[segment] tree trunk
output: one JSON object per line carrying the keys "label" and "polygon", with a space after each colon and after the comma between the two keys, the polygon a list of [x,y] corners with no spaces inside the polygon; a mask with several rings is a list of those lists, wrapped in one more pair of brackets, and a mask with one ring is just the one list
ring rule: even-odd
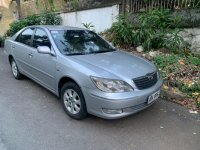
{"label": "tree trunk", "polygon": [[21,19],[22,18],[21,13],[21,0],[14,0],[16,1],[18,14],[19,19]]}

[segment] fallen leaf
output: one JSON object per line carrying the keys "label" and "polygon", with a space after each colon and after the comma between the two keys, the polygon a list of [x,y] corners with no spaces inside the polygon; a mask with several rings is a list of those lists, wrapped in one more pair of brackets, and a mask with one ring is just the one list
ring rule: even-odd
{"label": "fallen leaf", "polygon": [[188,105],[188,101],[186,100],[185,100],[180,103],[184,106]]}
{"label": "fallen leaf", "polygon": [[163,87],[163,89],[168,90],[170,88],[164,84]]}
{"label": "fallen leaf", "polygon": [[185,65],[185,61],[183,60],[179,60],[179,64],[181,65]]}
{"label": "fallen leaf", "polygon": [[178,88],[172,88],[173,93],[177,93],[179,91]]}
{"label": "fallen leaf", "polygon": [[196,92],[191,94],[194,96],[196,96],[200,95],[200,93]]}
{"label": "fallen leaf", "polygon": [[191,80],[183,80],[184,84],[188,86],[189,87],[191,87],[195,82]]}

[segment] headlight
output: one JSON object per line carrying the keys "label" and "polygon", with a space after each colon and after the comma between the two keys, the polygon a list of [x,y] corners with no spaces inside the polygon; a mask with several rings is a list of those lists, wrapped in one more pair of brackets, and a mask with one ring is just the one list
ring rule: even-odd
{"label": "headlight", "polygon": [[101,78],[97,77],[91,77],[92,81],[94,82],[98,89],[102,90],[101,91],[114,93],[127,92],[133,91],[133,89],[129,84],[125,82],[120,80],[108,79]]}

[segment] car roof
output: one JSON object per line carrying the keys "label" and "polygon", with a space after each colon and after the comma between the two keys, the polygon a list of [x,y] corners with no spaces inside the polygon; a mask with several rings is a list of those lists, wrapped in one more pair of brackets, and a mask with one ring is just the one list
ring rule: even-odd
{"label": "car roof", "polygon": [[87,29],[75,27],[67,26],[53,25],[35,25],[33,26],[28,26],[31,27],[36,27],[45,28],[49,30],[87,30]]}

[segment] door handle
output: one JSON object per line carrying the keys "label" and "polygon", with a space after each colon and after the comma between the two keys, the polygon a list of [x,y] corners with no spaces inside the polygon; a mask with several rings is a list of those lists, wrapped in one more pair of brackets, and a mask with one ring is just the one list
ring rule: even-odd
{"label": "door handle", "polygon": [[15,49],[15,46],[14,45],[10,46],[13,48],[11,49]]}
{"label": "door handle", "polygon": [[31,53],[29,54],[28,54],[31,59],[33,56],[33,54]]}

